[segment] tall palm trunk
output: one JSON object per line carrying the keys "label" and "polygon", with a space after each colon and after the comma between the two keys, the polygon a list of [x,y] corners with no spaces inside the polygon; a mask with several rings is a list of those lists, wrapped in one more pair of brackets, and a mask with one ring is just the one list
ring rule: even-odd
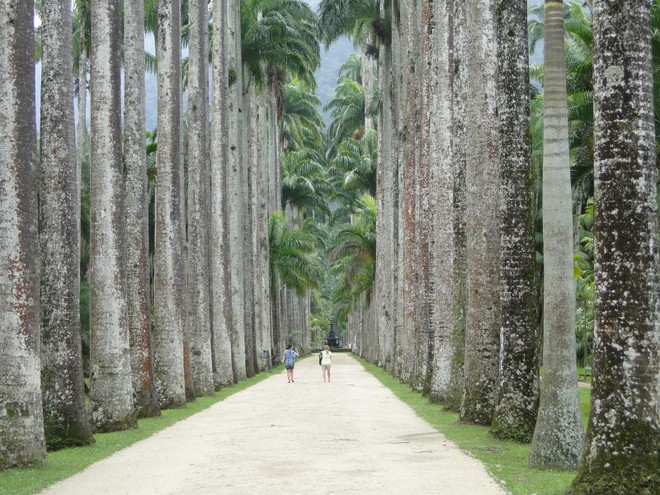
{"label": "tall palm trunk", "polygon": [[115,431],[137,426],[133,405],[125,283],[124,248],[124,196],[121,151],[120,104],[120,64],[119,35],[120,1],[110,0],[104,4],[92,3],[91,10],[91,141],[90,202],[91,233],[90,260],[91,271],[90,310],[91,333],[90,350],[90,399],[93,426],[99,431]]}
{"label": "tall palm trunk", "polygon": [[227,1],[221,0],[213,3],[213,18],[214,22],[213,37],[212,76],[213,86],[212,102],[211,147],[210,173],[211,179],[211,232],[212,312],[212,339],[214,382],[216,388],[232,384],[234,380],[232,365],[232,350],[230,336],[231,314],[231,297],[228,249],[227,180],[228,140],[227,136],[228,90],[230,77],[226,55],[226,23]]}
{"label": "tall palm trunk", "polygon": [[232,349],[232,362],[234,378],[237,382],[247,377],[246,365],[245,332],[244,318],[245,314],[244,299],[244,238],[245,232],[242,175],[243,177],[242,163],[245,134],[242,127],[243,123],[241,37],[240,14],[240,0],[227,0],[227,27],[225,31],[226,43],[227,68],[229,79],[227,115],[228,151],[226,178],[227,182],[229,229],[229,267],[231,307],[232,320],[230,330]]}
{"label": "tall palm trunk", "polygon": [[466,163],[467,194],[466,202],[467,250],[467,297],[465,343],[465,383],[460,415],[462,420],[480,424],[491,424],[497,396],[500,338],[499,267],[500,238],[499,191],[499,164],[496,99],[497,47],[494,12],[495,0],[471,0],[466,2],[467,56],[468,78],[467,82],[466,131],[467,146]]}
{"label": "tall palm trunk", "polygon": [[270,357],[273,341],[270,304],[270,287],[269,272],[270,258],[268,232],[269,210],[271,202],[269,195],[269,184],[270,170],[274,168],[276,164],[272,152],[274,145],[268,141],[272,135],[269,128],[270,123],[269,108],[269,92],[262,92],[259,108],[260,122],[260,143],[267,143],[262,148],[257,189],[258,203],[257,246],[256,250],[257,264],[259,268],[257,286],[260,293],[258,300],[260,305],[261,321],[262,327],[259,332],[261,338],[257,351],[260,372],[271,368],[272,364]]}
{"label": "tall palm trunk", "polygon": [[392,360],[391,369],[397,377],[401,377],[402,369],[401,353],[403,338],[403,262],[404,242],[402,189],[403,183],[403,113],[405,101],[405,92],[403,82],[404,66],[403,62],[404,58],[402,27],[403,22],[400,1],[392,0],[392,60],[391,64],[392,72],[392,149],[393,203],[394,207],[393,218],[393,260],[394,258],[392,293],[392,326],[393,330],[392,343]]}
{"label": "tall palm trunk", "polygon": [[544,309],[543,374],[540,384],[540,406],[532,443],[530,463],[537,467],[575,469],[582,451],[584,431],[578,400],[577,385],[575,326],[575,293],[573,275],[572,204],[569,165],[568,119],[565,69],[563,17],[563,1],[545,0],[544,111],[543,202],[544,276]]}
{"label": "tall palm trunk", "polygon": [[625,10],[612,0],[595,2],[593,14],[594,40],[595,180],[596,191],[595,238],[595,326],[591,413],[587,433],[586,448],[573,489],[576,494],[608,494],[620,492],[625,485],[626,493],[650,495],[658,490],[660,479],[658,468],[660,441],[660,362],[660,333],[658,325],[657,178],[653,99],[652,39],[650,0],[627,2]]}
{"label": "tall palm trunk", "polygon": [[531,171],[529,125],[529,78],[527,40],[527,1],[499,0],[497,7],[498,59],[498,106],[500,146],[500,179],[502,228],[500,269],[502,316],[500,362],[500,394],[491,430],[496,437],[526,442],[532,439],[538,404],[538,375],[535,266],[534,221],[534,198]]}
{"label": "tall palm trunk", "polygon": [[188,264],[188,317],[190,341],[190,358],[195,395],[211,395],[214,390],[211,348],[210,278],[208,276],[210,268],[208,226],[210,222],[207,189],[209,156],[208,151],[208,56],[207,47],[208,17],[208,2],[204,0],[190,0],[189,9],[189,62],[188,85]]}
{"label": "tall palm trunk", "polygon": [[454,237],[452,217],[454,196],[453,192],[454,182],[452,146],[452,132],[453,80],[452,37],[453,21],[452,14],[453,0],[446,2],[434,2],[432,12],[431,53],[436,54],[431,59],[430,73],[429,114],[434,117],[430,119],[429,133],[430,183],[429,187],[431,224],[430,250],[431,262],[430,285],[432,292],[430,330],[432,334],[432,357],[429,390],[431,399],[444,401],[448,400],[452,365],[453,298],[454,294],[453,268],[454,264]]}
{"label": "tall palm trunk", "polygon": [[453,1],[452,8],[453,21],[450,35],[453,41],[453,50],[452,61],[454,68],[452,97],[453,95],[452,112],[453,138],[451,151],[453,162],[453,209],[452,218],[454,245],[453,268],[453,297],[452,306],[453,316],[451,376],[447,400],[447,408],[454,411],[459,411],[463,393],[467,288],[467,247],[465,210],[467,197],[466,174],[466,156],[467,152],[466,133],[467,67],[466,55],[467,33],[465,23],[465,2]]}
{"label": "tall palm trunk", "polygon": [[0,439],[0,470],[15,466],[40,465],[46,463],[46,456],[40,383],[39,326],[39,287],[37,241],[36,134],[35,110],[33,1],[1,0],[0,5],[0,78],[0,191],[0,224],[2,228],[0,239],[0,292],[2,299],[0,314]]}
{"label": "tall palm trunk", "polygon": [[417,189],[418,145],[417,137],[419,130],[416,124],[419,116],[417,112],[418,86],[416,79],[421,71],[417,58],[419,47],[416,26],[419,0],[413,0],[404,4],[405,10],[402,11],[403,37],[402,49],[405,53],[403,85],[407,93],[403,106],[404,112],[403,119],[406,135],[401,149],[403,166],[402,198],[403,260],[403,319],[401,327],[402,333],[400,337],[401,371],[401,379],[408,384],[413,382],[416,360],[415,346],[417,342],[416,326],[418,294],[416,290],[418,286],[417,266],[419,249],[416,226],[418,199]]}
{"label": "tall palm trunk", "polygon": [[79,176],[77,168],[74,129],[73,88],[71,82],[73,64],[71,50],[71,13],[68,0],[45,0],[42,5],[42,23],[41,136],[40,190],[39,213],[40,223],[39,240],[41,260],[41,316],[42,369],[41,373],[46,441],[50,450],[76,445],[85,445],[93,442],[91,427],[85,404],[79,309],[80,287],[80,217],[74,213],[79,212]]}
{"label": "tall palm trunk", "polygon": [[[377,204],[376,248],[375,291],[373,304],[375,308],[378,337],[378,364],[389,370],[392,369],[394,329],[393,327],[394,307],[393,295],[394,291],[394,216],[396,209],[394,203],[394,176],[395,170],[393,158],[392,133],[392,79],[391,75],[392,61],[391,43],[380,43],[378,60],[378,75],[381,97],[381,109],[378,122],[378,139],[377,190],[376,194]],[[385,16],[385,0],[380,1],[381,18]]]}
{"label": "tall palm trunk", "polygon": [[241,183],[247,185],[247,192],[241,196],[245,199],[244,215],[245,219],[244,258],[244,274],[245,282],[243,294],[245,311],[244,315],[246,372],[248,377],[254,376],[258,367],[255,356],[257,343],[256,334],[258,322],[255,294],[257,269],[255,255],[256,240],[254,236],[256,231],[257,220],[255,216],[257,211],[256,195],[259,160],[258,125],[257,98],[256,90],[252,85],[244,94],[244,130],[247,135],[243,164],[243,175]]}
{"label": "tall palm trunk", "polygon": [[181,228],[183,201],[181,194],[180,109],[180,0],[159,0],[158,11],[159,20],[157,49],[158,71],[158,133],[155,254],[154,259],[155,327],[153,331],[154,359],[154,371],[161,408],[181,407],[186,401],[184,369],[184,320],[186,316],[182,298],[185,285]]}
{"label": "tall palm trunk", "polygon": [[128,297],[128,323],[131,353],[131,362],[136,413],[141,417],[152,417],[160,414],[153,373],[153,357],[151,331],[151,309],[149,281],[148,194],[147,162],[145,144],[145,102],[144,17],[143,2],[125,2],[124,23],[124,58],[125,62],[124,107],[124,156],[126,199],[126,290]]}

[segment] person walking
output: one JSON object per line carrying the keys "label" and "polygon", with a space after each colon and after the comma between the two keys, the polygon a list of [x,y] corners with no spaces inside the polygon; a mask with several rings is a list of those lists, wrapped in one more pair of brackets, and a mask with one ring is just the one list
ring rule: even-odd
{"label": "person walking", "polygon": [[288,383],[294,382],[294,373],[295,359],[299,357],[299,354],[293,345],[294,344],[289,344],[284,352],[283,359],[284,365],[286,369],[287,375]]}
{"label": "person walking", "polygon": [[330,350],[328,345],[325,345],[323,350],[321,353],[321,361],[320,363],[322,368],[323,380],[325,382],[330,382],[331,374],[330,372],[331,368],[331,362],[332,354]]}

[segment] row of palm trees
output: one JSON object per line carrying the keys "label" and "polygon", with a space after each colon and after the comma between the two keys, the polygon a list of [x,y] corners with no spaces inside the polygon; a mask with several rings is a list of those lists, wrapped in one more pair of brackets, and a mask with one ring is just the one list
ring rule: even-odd
{"label": "row of palm trees", "polygon": [[[301,343],[308,342],[309,296],[304,288],[314,279],[315,245],[299,243],[302,234],[293,228],[300,214],[281,195],[280,153],[287,143],[286,132],[305,134],[305,110],[292,107],[285,119],[283,103],[296,92],[307,94],[314,88],[313,72],[320,58],[315,14],[300,0],[193,1],[97,2],[59,0],[2,3],[3,88],[2,153],[2,309],[0,325],[3,344],[0,389],[0,468],[45,463],[45,451],[94,442],[93,433],[136,427],[138,417],[153,416],[271,367],[296,330]],[[83,295],[89,288],[89,413],[85,404],[80,314],[81,260],[83,267]],[[157,68],[158,98],[158,129],[145,144],[145,70]],[[42,64],[40,134],[37,140],[35,121],[34,53]],[[156,58],[144,54],[145,33],[154,33]],[[85,126],[88,77],[91,100],[89,137]],[[77,90],[78,130],[74,133],[74,77]],[[81,220],[90,230],[81,243]],[[182,45],[188,47],[188,59],[182,60]],[[187,113],[182,116],[183,96],[187,97]],[[89,268],[85,260],[85,246],[89,246]],[[81,178],[89,175],[88,191]],[[39,15],[35,33],[35,6]]]}
{"label": "row of palm trees", "polygon": [[[572,490],[576,493],[653,493],[658,487],[657,459],[660,428],[658,406],[657,246],[656,165],[651,21],[657,17],[658,2],[640,1],[623,10],[615,2],[601,1],[586,9],[579,3],[546,2],[543,16],[532,24],[531,43],[545,38],[545,66],[533,69],[532,75],[543,84],[542,96],[529,84],[527,3],[479,0],[464,2],[391,1],[363,2],[322,2],[320,19],[328,37],[372,30],[363,40],[363,60],[376,55],[378,115],[377,214],[373,297],[366,291],[354,303],[347,336],[356,351],[437,400],[460,411],[461,420],[488,425],[497,437],[532,443],[531,465],[549,468],[580,468]],[[574,273],[578,274],[581,310],[594,312],[592,406],[586,440],[577,400]],[[573,204],[580,216],[580,239],[573,237]],[[333,130],[345,136],[370,126],[368,118],[357,127]],[[530,107],[543,110],[532,117],[531,133],[544,139],[530,141]],[[537,274],[535,246],[541,246],[542,274]],[[542,153],[542,184],[533,169]],[[588,175],[593,167],[596,201]],[[372,65],[362,64],[371,77]],[[593,13],[593,35],[588,22]]]}

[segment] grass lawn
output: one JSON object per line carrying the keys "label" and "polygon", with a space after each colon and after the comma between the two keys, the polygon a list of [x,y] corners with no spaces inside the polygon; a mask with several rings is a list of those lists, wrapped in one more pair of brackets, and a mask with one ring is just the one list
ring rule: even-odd
{"label": "grass lawn", "polygon": [[[497,440],[490,435],[488,427],[459,423],[457,413],[445,411],[442,404],[435,404],[384,370],[363,360],[358,358],[363,366],[398,397],[407,404],[421,417],[462,449],[483,462],[488,470],[496,479],[501,480],[508,490],[515,495],[561,495],[565,494],[575,476],[575,471],[542,470],[530,468],[527,463],[531,445]],[[585,422],[585,428],[588,416],[590,393],[590,389],[581,387],[579,391],[580,404]]]}
{"label": "grass lawn", "polygon": [[11,469],[0,473],[0,495],[27,495],[35,493],[54,483],[81,471],[93,463],[110,455],[138,441],[146,438],[181,420],[205,409],[216,403],[269,377],[282,371],[283,367],[279,366],[270,371],[261,373],[230,387],[224,388],[211,397],[202,397],[180,409],[165,410],[159,418],[140,419],[138,428],[126,431],[101,434],[95,434],[96,443],[90,446],[65,449],[47,454],[48,466],[32,469]]}

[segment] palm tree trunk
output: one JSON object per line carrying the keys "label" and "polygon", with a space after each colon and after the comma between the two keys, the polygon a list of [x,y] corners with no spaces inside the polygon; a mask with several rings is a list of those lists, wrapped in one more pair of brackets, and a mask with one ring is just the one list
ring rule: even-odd
{"label": "palm tree trunk", "polygon": [[404,67],[401,7],[399,0],[392,0],[392,7],[392,129],[393,203],[394,207],[393,218],[393,263],[392,306],[392,326],[393,330],[392,343],[392,360],[391,369],[397,377],[401,378],[402,368],[401,349],[403,330],[403,262],[404,242],[402,189],[403,183],[403,145],[402,141],[403,131],[403,112],[405,101],[405,94],[403,82]]}
{"label": "palm tree trunk", "polygon": [[270,357],[273,341],[270,296],[270,285],[269,274],[270,258],[268,232],[269,212],[271,201],[269,197],[269,182],[270,170],[274,168],[276,164],[274,160],[275,155],[271,154],[274,146],[268,141],[271,135],[269,127],[270,123],[269,110],[269,92],[263,92],[261,96],[261,102],[259,106],[260,122],[260,143],[267,143],[262,148],[260,164],[260,174],[258,180],[258,193],[259,198],[258,207],[257,242],[257,263],[259,268],[258,281],[259,299],[262,327],[260,332],[261,338],[260,345],[257,349],[260,371],[271,369],[272,365]]}
{"label": "palm tree trunk", "polygon": [[188,310],[188,324],[190,339],[190,364],[195,395],[200,396],[213,395],[214,389],[211,348],[210,280],[208,276],[210,267],[208,227],[210,223],[210,214],[205,185],[208,179],[209,160],[208,149],[208,59],[207,44],[208,20],[208,2],[204,0],[190,0],[189,10],[188,121]]}
{"label": "palm tree trunk", "polygon": [[531,147],[529,129],[529,77],[527,39],[527,1],[500,0],[497,6],[498,54],[498,96],[501,176],[500,181],[502,222],[500,271],[502,315],[500,362],[500,393],[491,431],[498,438],[529,442],[533,433],[538,405],[538,358],[536,350],[537,335],[535,269],[534,221],[535,212],[531,171]]}
{"label": "palm tree trunk", "polygon": [[575,469],[583,448],[584,430],[578,402],[575,329],[575,294],[573,274],[572,208],[569,163],[568,118],[564,53],[563,2],[547,0],[545,4],[544,111],[543,208],[544,270],[544,315],[543,374],[540,384],[540,406],[530,454],[530,464],[537,467]]}
{"label": "palm tree trunk", "polygon": [[[378,364],[388,370],[392,369],[394,329],[394,302],[393,298],[394,290],[394,217],[396,210],[394,202],[394,178],[395,170],[393,158],[392,103],[392,50],[389,44],[381,43],[378,60],[378,75],[382,105],[378,123],[378,161],[376,175],[377,188],[376,197],[377,201],[376,256],[374,305],[377,319],[378,345]],[[385,16],[385,0],[380,1],[381,18]]]}
{"label": "palm tree trunk", "polygon": [[255,237],[257,221],[257,199],[256,195],[259,160],[257,97],[255,88],[251,87],[244,93],[245,129],[247,136],[247,144],[245,148],[243,172],[241,183],[247,187],[247,192],[242,195],[245,202],[243,213],[245,220],[244,257],[244,275],[245,283],[243,295],[245,312],[244,319],[245,333],[246,371],[248,377],[254,376],[258,367],[256,360],[256,348],[257,342],[256,335],[258,318],[255,305],[256,269],[255,249],[256,243]]}
{"label": "palm tree trunk", "polygon": [[37,229],[36,146],[33,1],[1,0],[0,9],[0,80],[3,95],[0,99],[0,223],[4,228],[0,240],[0,294],[4,295],[0,316],[0,333],[3,344],[0,348],[0,437],[0,470],[15,466],[43,465],[46,461],[46,455],[40,382],[39,327],[39,282],[37,249]]}
{"label": "palm tree trunk", "polygon": [[433,400],[446,401],[449,396],[453,349],[452,344],[454,281],[454,236],[452,219],[454,199],[454,182],[452,144],[453,75],[454,71],[452,37],[453,22],[452,13],[453,1],[443,2],[434,2],[432,14],[431,53],[437,55],[431,58],[430,77],[429,115],[435,116],[429,121],[430,196],[430,220],[431,224],[430,251],[431,262],[430,287],[432,291],[430,327],[432,334],[432,358],[430,374],[429,395]]}
{"label": "palm tree trunk", "polygon": [[144,80],[145,72],[144,49],[144,12],[142,2],[126,2],[124,17],[124,57],[125,61],[124,108],[124,157],[126,197],[126,233],[128,241],[126,245],[126,287],[128,307],[128,321],[135,406],[138,417],[151,417],[160,415],[153,373],[153,357],[150,320],[151,310],[149,278],[148,200],[147,192],[148,184],[145,142],[145,89]]}
{"label": "palm tree trunk", "polygon": [[595,333],[591,412],[587,434],[586,447],[573,488],[575,494],[611,494],[625,488],[627,493],[652,494],[659,487],[658,452],[660,441],[660,362],[660,332],[658,328],[657,178],[653,96],[651,1],[644,0],[628,3],[623,10],[617,2],[607,0],[595,3],[593,12],[594,72],[596,224],[595,229]]}
{"label": "palm tree trunk", "polygon": [[226,178],[228,190],[229,243],[230,292],[232,304],[232,322],[230,327],[232,350],[232,362],[234,379],[239,382],[247,377],[246,367],[245,328],[244,320],[245,310],[243,291],[245,283],[244,274],[244,241],[245,229],[243,218],[245,213],[243,203],[243,186],[242,181],[244,164],[242,163],[244,143],[242,96],[243,81],[242,73],[240,16],[240,2],[236,0],[227,0],[227,27],[225,31],[227,60],[229,79],[227,119],[228,117],[228,154]]}
{"label": "palm tree trunk", "polygon": [[120,70],[119,29],[120,7],[118,0],[110,0],[105,4],[93,3],[91,7],[91,117],[91,129],[90,214],[91,221],[90,286],[90,316],[91,328],[90,351],[90,400],[94,429],[103,432],[121,430],[138,426],[134,412],[127,314],[124,255],[124,200],[120,116]]}
{"label": "palm tree trunk", "polygon": [[414,0],[405,4],[404,25],[403,29],[405,57],[403,84],[407,94],[403,105],[406,136],[402,146],[403,172],[402,194],[403,228],[403,317],[399,352],[401,353],[401,379],[407,383],[413,383],[416,361],[415,347],[418,339],[416,324],[417,320],[417,283],[418,241],[416,224],[417,214],[418,183],[417,182],[418,164],[417,143],[418,129],[416,123],[418,116],[417,111],[418,87],[414,71],[421,71],[416,55],[419,49],[416,27],[416,7],[420,0]]}
{"label": "palm tree trunk", "polygon": [[453,204],[452,223],[454,243],[453,268],[453,295],[452,299],[453,329],[451,337],[452,357],[450,383],[445,406],[450,410],[459,412],[463,392],[465,345],[465,325],[467,293],[467,260],[466,215],[465,215],[467,195],[466,176],[466,157],[467,151],[466,132],[467,71],[466,50],[467,38],[465,22],[465,2],[455,1],[452,4],[452,27],[450,33],[453,40],[453,48],[452,63],[454,67],[452,116],[453,138],[451,151],[453,162]]}
{"label": "palm tree trunk", "polygon": [[158,7],[159,24],[157,48],[158,72],[158,133],[155,252],[154,261],[155,324],[153,329],[154,367],[159,400],[162,408],[182,407],[186,401],[186,391],[184,369],[184,320],[187,314],[183,305],[182,297],[185,286],[181,229],[182,202],[181,189],[180,116],[180,0],[160,0]]}
{"label": "palm tree trunk", "polygon": [[231,312],[230,277],[228,262],[227,193],[227,182],[226,167],[228,156],[227,127],[228,83],[228,70],[225,52],[226,0],[214,2],[213,11],[214,26],[213,33],[212,80],[213,81],[210,174],[211,178],[211,223],[212,319],[212,339],[214,382],[216,389],[234,383],[234,377],[232,367],[232,352],[230,336]]}
{"label": "palm tree trunk", "polygon": [[500,242],[499,188],[499,164],[496,97],[497,45],[494,14],[494,0],[472,0],[466,3],[466,26],[469,43],[467,51],[467,68],[469,75],[467,90],[466,124],[467,152],[466,158],[467,198],[466,204],[467,244],[467,302],[465,344],[465,386],[460,416],[463,421],[481,424],[491,424],[497,396],[500,339],[499,264]]}
{"label": "palm tree trunk", "polygon": [[72,62],[70,25],[72,18],[68,0],[51,1],[47,0],[42,3],[42,34],[41,125],[39,241],[41,260],[41,321],[42,369],[41,373],[46,440],[49,450],[93,443],[90,421],[85,404],[79,310],[80,288],[80,217],[72,212],[79,212],[79,188],[74,132],[73,88],[71,82]]}

